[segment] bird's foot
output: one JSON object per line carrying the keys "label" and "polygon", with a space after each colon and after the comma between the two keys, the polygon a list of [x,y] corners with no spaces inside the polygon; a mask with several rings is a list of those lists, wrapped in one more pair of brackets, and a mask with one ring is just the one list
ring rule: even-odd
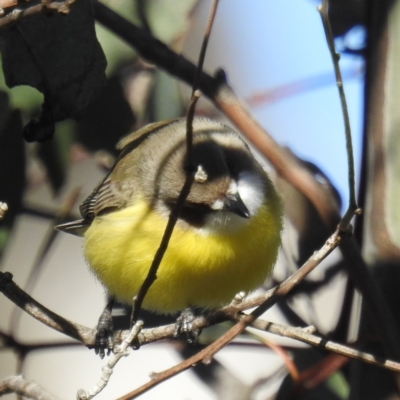
{"label": "bird's foot", "polygon": [[196,317],[196,316],[192,308],[184,309],[176,320],[175,324],[174,337],[176,338],[180,336],[184,335],[189,343],[192,343],[196,342],[201,333],[201,329],[193,329],[193,321]]}

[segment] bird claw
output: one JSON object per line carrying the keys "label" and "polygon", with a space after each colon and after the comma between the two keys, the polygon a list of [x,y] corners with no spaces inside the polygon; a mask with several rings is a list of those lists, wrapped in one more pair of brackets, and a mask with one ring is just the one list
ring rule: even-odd
{"label": "bird claw", "polygon": [[192,309],[188,308],[182,312],[176,320],[174,332],[174,339],[183,335],[185,336],[188,343],[192,343],[196,342],[201,333],[201,329],[193,329],[193,322],[195,318],[195,315]]}
{"label": "bird claw", "polygon": [[101,359],[103,359],[106,353],[105,353],[107,350],[107,356],[109,356],[113,350],[114,346],[113,339],[113,330],[108,329],[98,328],[96,333],[95,344],[95,354],[100,356]]}
{"label": "bird claw", "polygon": [[99,355],[102,360],[105,356],[105,352],[107,349],[107,356],[109,356],[114,347],[113,336],[113,331],[112,308],[113,303],[111,300],[107,305],[99,318],[97,328],[95,340],[95,347],[94,347],[96,355]]}

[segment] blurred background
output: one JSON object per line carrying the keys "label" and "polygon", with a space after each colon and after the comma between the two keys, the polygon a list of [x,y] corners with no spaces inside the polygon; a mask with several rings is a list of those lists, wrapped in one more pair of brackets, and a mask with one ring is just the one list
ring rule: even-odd
{"label": "blurred background", "polygon": [[[82,242],[80,238],[52,231],[56,221],[65,218],[65,204],[76,199],[69,218],[78,217],[78,207],[106,172],[115,156],[115,145],[122,136],[145,123],[185,115],[191,88],[137,56],[133,49],[103,26],[96,23],[96,35],[107,60],[106,81],[89,105],[70,113],[79,119],[66,118],[56,123],[53,139],[38,143],[26,143],[21,139],[23,127],[38,118],[43,129],[47,106],[40,91],[28,86],[18,86],[10,90],[5,82],[10,80],[9,49],[3,44],[10,40],[5,30],[1,32],[4,73],[0,75],[0,200],[8,203],[9,211],[0,226],[1,271],[11,271],[16,283],[40,302],[62,316],[87,326],[94,327],[105,303],[105,291],[89,272],[82,255]],[[304,161],[322,185],[331,185],[332,194],[344,210],[348,201],[346,152],[343,120],[332,64],[316,2],[311,0],[251,1],[221,0],[211,36],[204,69],[212,75],[217,68],[223,68],[236,94],[244,100],[255,117],[274,139]],[[144,399],[269,399],[277,398],[348,399],[350,391],[348,373],[339,369],[326,375],[322,383],[300,395],[288,395],[288,373],[284,359],[263,342],[270,341],[284,347],[301,371],[319,364],[326,354],[293,341],[255,332],[240,337],[216,355],[214,363],[185,372],[143,395]],[[99,379],[101,367],[105,364],[91,351],[39,323],[20,311],[4,297],[0,297],[0,379],[18,373],[41,384],[46,390],[60,398],[74,398],[78,389],[91,387]],[[196,64],[211,4],[211,0],[147,0],[116,0],[102,3],[145,29]],[[316,270],[299,290],[267,313],[264,319],[291,325],[314,324],[322,335],[336,330],[342,314],[347,282],[339,254],[335,252]],[[363,25],[361,1],[337,2],[332,5],[333,26],[343,75],[352,131],[358,186],[361,166],[364,105],[364,65],[365,29]],[[287,213],[282,251],[272,279],[266,283],[266,287],[284,279],[330,236],[302,196],[277,177],[277,183],[284,198]],[[175,341],[148,345],[133,353],[118,365],[107,387],[98,399],[116,398],[148,381],[150,373],[168,368],[199,349]],[[197,114],[229,122],[203,97],[197,108]],[[198,346],[206,345],[225,330],[225,326],[208,329],[202,334]],[[357,301],[355,295],[346,299],[348,308]]]}

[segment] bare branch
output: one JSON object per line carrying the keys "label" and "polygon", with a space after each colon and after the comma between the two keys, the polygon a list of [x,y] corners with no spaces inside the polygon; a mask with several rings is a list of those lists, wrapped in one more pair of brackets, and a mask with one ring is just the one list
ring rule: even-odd
{"label": "bare branch", "polygon": [[187,112],[186,135],[186,141],[187,149],[185,170],[186,168],[186,178],[183,186],[169,216],[168,222],[163,235],[159,248],[158,248],[148,273],[137,295],[134,300],[134,305],[132,314],[131,325],[137,322],[144,298],[157,277],[157,272],[160,264],[166,251],[181,210],[194,182],[197,168],[193,163],[192,156],[193,129],[192,125],[195,107],[199,96],[197,89],[202,71],[208,41],[218,4],[218,0],[214,0],[205,34],[193,85],[191,101]]}
{"label": "bare branch", "polygon": [[0,380],[0,396],[5,394],[14,393],[27,398],[37,400],[57,400],[57,398],[44,391],[37,383],[30,381],[25,380],[22,376],[11,376],[4,379]]}
{"label": "bare branch", "polygon": [[[313,334],[316,328],[312,327],[301,328],[297,327],[291,327],[259,319],[252,323],[252,327],[281,336],[298,340],[316,347],[325,349],[334,353],[338,354],[374,365],[378,367],[400,372],[400,363],[374,356],[368,353],[362,352],[351,348],[319,337]],[[200,362],[208,363],[210,360],[208,356],[210,347],[214,345],[212,344],[188,359],[162,372],[153,374],[151,380],[145,384],[131,392],[119,398],[118,400],[126,400],[135,398],[168,379],[192,367]],[[236,319],[239,323],[247,317],[245,316],[236,314]]]}
{"label": "bare branch", "polygon": [[61,14],[68,14],[72,5],[77,0],[66,0],[64,1],[57,1],[47,2],[47,4],[43,4],[46,2],[40,1],[33,2],[27,3],[20,3],[19,1],[17,7],[13,9],[0,18],[0,30],[7,28],[15,24],[21,20],[40,14],[44,12],[57,12]]}
{"label": "bare branch", "polygon": [[115,366],[121,359],[129,354],[129,347],[131,344],[137,337],[143,325],[143,321],[138,321],[132,328],[117,350],[108,360],[107,364],[102,369],[102,375],[98,383],[91,388],[87,391],[82,389],[77,392],[77,398],[81,400],[87,400],[91,399],[101,392],[105,388],[108,383]]}
{"label": "bare branch", "polygon": [[251,313],[242,319],[226,333],[209,346],[206,354],[204,357],[204,362],[210,362],[215,353],[216,353],[229,342],[242,332],[266,311],[273,306],[276,302],[290,291],[299,283],[324,259],[338,246],[341,240],[340,233],[337,231],[332,235],[321,249],[313,254],[307,262],[291,276],[275,288],[271,296]]}
{"label": "bare branch", "polygon": [[336,79],[336,84],[338,89],[342,110],[344,122],[345,130],[346,145],[348,164],[349,203],[348,208],[339,225],[340,230],[347,231],[349,228],[350,223],[355,214],[358,214],[362,211],[358,209],[355,188],[355,178],[354,159],[350,123],[346,98],[344,91],[342,76],[339,64],[340,54],[336,53],[335,47],[328,14],[329,0],[323,0],[322,4],[318,8],[321,17],[328,46],[333,62]]}
{"label": "bare branch", "polygon": [[336,343],[312,334],[307,329],[295,327],[291,327],[266,321],[258,320],[252,325],[262,330],[285,337],[295,339],[300,341],[332,352],[338,354],[374,365],[383,368],[391,370],[396,372],[400,372],[400,363],[372,355],[352,348],[347,346]]}
{"label": "bare branch", "polygon": [[0,291],[15,304],[36,319],[49,327],[67,335],[83,343],[91,342],[92,337],[94,340],[93,330],[78,324],[72,322],[56,314],[39,303],[16,285],[12,280],[12,274],[8,272],[0,272]]}

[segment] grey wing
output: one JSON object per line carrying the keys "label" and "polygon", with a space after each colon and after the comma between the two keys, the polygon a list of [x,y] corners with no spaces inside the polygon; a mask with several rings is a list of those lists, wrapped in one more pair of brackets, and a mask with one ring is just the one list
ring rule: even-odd
{"label": "grey wing", "polygon": [[112,183],[109,176],[107,176],[104,181],[99,184],[88,198],[84,201],[80,207],[80,211],[83,218],[92,221],[96,216],[109,212],[123,208],[127,202],[124,194],[117,183]]}
{"label": "grey wing", "polygon": [[[133,152],[151,133],[174,121],[164,121],[160,123],[151,124],[130,135],[125,138],[117,145],[121,152],[114,165],[105,177],[81,205],[80,212],[83,218],[79,220],[57,225],[54,229],[77,235],[82,236],[92,222],[95,217],[101,215],[123,208],[132,200],[138,183],[135,177],[135,168],[131,167],[130,171],[126,172],[126,167],[121,167],[120,161],[125,158],[129,158],[132,160],[127,165],[135,165],[136,156]],[[135,184],[127,184],[128,181],[135,181]]]}
{"label": "grey wing", "polygon": [[106,213],[123,207],[126,203],[116,187],[115,189],[107,176],[94,190],[80,206],[80,212],[83,218],[82,219],[62,224],[55,226],[55,229],[61,231],[79,236],[83,236],[83,235],[94,219],[97,215]]}

